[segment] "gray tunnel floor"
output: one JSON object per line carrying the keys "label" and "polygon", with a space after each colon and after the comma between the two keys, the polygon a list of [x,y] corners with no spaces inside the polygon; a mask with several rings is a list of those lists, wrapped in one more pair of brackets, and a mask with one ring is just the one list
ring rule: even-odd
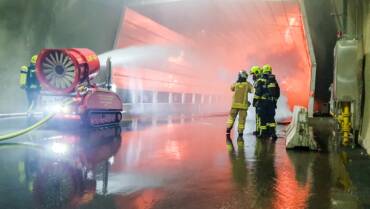
{"label": "gray tunnel floor", "polygon": [[[225,130],[226,117],[164,117],[125,121],[121,127],[88,130],[80,129],[75,126],[67,128],[57,128],[53,124],[26,135],[3,143],[0,147],[0,204],[3,209],[78,208],[92,208],[146,209],[153,208],[164,209],[173,208],[208,209],[271,208],[283,209],[290,208],[369,208],[370,204],[369,159],[362,149],[326,149],[322,152],[286,151],[284,138],[280,138],[275,144],[269,140],[257,139],[251,134],[254,126],[252,121],[248,122],[243,144],[238,144],[233,134],[233,148],[226,145]],[[0,120],[0,134],[27,126],[23,119]],[[284,136],[284,126],[279,126],[279,135]]]}

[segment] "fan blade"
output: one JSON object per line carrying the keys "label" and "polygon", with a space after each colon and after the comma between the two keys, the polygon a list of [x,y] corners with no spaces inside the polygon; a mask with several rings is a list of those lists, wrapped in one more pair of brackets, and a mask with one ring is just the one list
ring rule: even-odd
{"label": "fan blade", "polygon": [[56,76],[52,76],[51,79],[51,80],[50,84],[55,87],[56,87]]}
{"label": "fan blade", "polygon": [[45,68],[49,68],[53,69],[55,66],[52,65],[47,63],[43,63],[42,67],[43,66]]}
{"label": "fan blade", "polygon": [[74,70],[74,67],[68,67],[70,68],[66,68],[66,72],[74,72],[75,68]]}
{"label": "fan blade", "polygon": [[63,53],[59,53],[56,54],[58,55],[59,54],[59,56],[58,56],[57,57],[58,63],[62,65],[63,64],[62,61]]}
{"label": "fan blade", "polygon": [[72,62],[68,62],[66,66],[66,68],[74,67],[74,64]]}
{"label": "fan blade", "polygon": [[61,87],[63,88],[67,88],[68,87],[67,82],[67,80],[63,77],[61,80]]}
{"label": "fan blade", "polygon": [[61,88],[61,80],[58,76],[56,79],[57,88]]}
{"label": "fan blade", "polygon": [[49,64],[53,66],[54,68],[56,66],[54,62],[48,57],[47,56],[45,60],[49,63],[47,64]]}
{"label": "fan blade", "polygon": [[58,64],[52,53],[50,53],[49,56],[55,65],[57,65]]}
{"label": "fan blade", "polygon": [[45,77],[49,82],[55,75],[55,73],[53,72],[50,73],[45,76]]}
{"label": "fan blade", "polygon": [[71,77],[67,75],[67,76],[63,78],[66,79],[69,83],[70,84],[74,81],[73,77]]}
{"label": "fan blade", "polygon": [[73,81],[74,77],[74,73],[72,72],[67,72],[66,71],[65,76],[71,78]]}
{"label": "fan blade", "polygon": [[69,61],[69,57],[65,55],[62,56],[64,56],[63,61],[62,65],[63,64],[65,67]]}
{"label": "fan blade", "polygon": [[54,71],[54,68],[53,68],[45,67],[47,68],[43,68],[43,72],[45,73],[49,73]]}

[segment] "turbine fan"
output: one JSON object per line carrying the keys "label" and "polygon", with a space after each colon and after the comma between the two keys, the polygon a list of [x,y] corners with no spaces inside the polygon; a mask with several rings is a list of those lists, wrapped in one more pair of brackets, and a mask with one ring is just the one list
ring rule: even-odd
{"label": "turbine fan", "polygon": [[64,89],[69,88],[72,86],[75,79],[75,67],[71,58],[62,51],[53,51],[46,56],[43,61],[41,71],[44,75],[46,81],[53,87],[59,89]]}
{"label": "turbine fan", "polygon": [[89,49],[83,48],[69,48],[65,49],[43,49],[39,54],[36,64],[36,74],[39,81],[45,90],[58,94],[68,94],[74,92],[78,85],[93,78],[93,75],[98,72],[100,65],[97,55]]}

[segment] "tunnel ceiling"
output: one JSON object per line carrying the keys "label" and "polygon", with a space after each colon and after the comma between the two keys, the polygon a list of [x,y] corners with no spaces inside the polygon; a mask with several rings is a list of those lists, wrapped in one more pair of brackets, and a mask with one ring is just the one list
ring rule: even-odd
{"label": "tunnel ceiling", "polygon": [[233,72],[255,65],[271,64],[281,84],[283,92],[288,96],[290,105],[296,104],[307,105],[310,81],[310,64],[298,0],[144,0],[140,1],[128,1],[128,7],[166,27],[194,41],[204,53],[221,63],[226,68]]}

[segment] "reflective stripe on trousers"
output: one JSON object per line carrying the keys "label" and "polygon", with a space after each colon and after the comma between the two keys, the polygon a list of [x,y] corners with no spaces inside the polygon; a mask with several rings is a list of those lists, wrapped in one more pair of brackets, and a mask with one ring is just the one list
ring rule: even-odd
{"label": "reflective stripe on trousers", "polygon": [[267,123],[266,125],[267,127],[271,127],[275,128],[276,127],[276,123]]}

